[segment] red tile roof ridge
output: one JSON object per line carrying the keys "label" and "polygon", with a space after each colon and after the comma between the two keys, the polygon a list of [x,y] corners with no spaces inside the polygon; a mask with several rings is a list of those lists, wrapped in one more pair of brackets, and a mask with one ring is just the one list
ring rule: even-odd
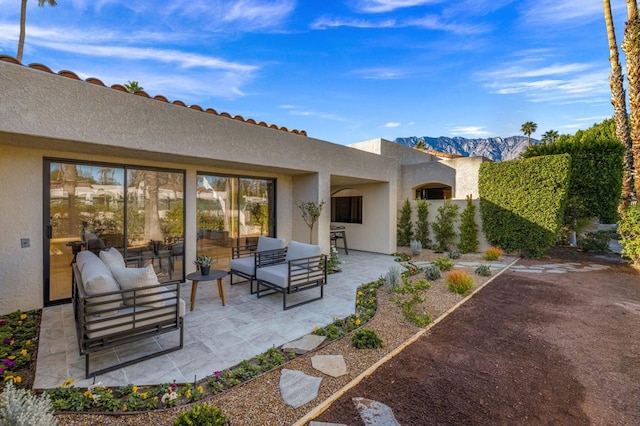
{"label": "red tile roof ridge", "polygon": [[[182,101],[178,100],[170,101],[162,95],[156,95],[152,97],[144,91],[140,91],[132,94],[139,96],[162,102],[169,103],[180,106],[186,107],[192,110],[206,113],[245,122],[246,123],[266,127],[303,136],[307,136],[307,131],[294,129],[290,130],[283,126],[278,126],[274,124],[268,125],[262,121],[258,122],[250,118],[246,119],[239,115],[231,116],[231,114],[225,112],[219,113],[213,108],[204,109],[198,105],[188,105]],[[59,75],[64,77],[86,82],[104,87],[108,87],[99,79],[93,77],[89,77],[83,80],[74,72],[66,70],[62,70],[57,73],[53,72],[50,68],[45,65],[37,63],[33,63],[26,65],[14,57],[0,53],[0,61],[23,66],[41,71]],[[129,93],[125,86],[118,84],[114,84],[109,88],[122,92]]]}

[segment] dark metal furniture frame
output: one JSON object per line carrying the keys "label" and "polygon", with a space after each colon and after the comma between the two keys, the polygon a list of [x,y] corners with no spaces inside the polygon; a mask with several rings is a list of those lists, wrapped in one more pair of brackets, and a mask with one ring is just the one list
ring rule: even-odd
{"label": "dark metal furniture frame", "polygon": [[256,279],[256,273],[259,266],[263,267],[277,264],[284,263],[286,255],[287,249],[286,247],[282,249],[270,250],[260,252],[256,252],[257,244],[233,247],[232,248],[232,259],[254,256],[254,273],[251,275],[245,273],[234,269],[230,269],[230,285],[238,284],[245,281],[233,283],[233,275],[238,275],[246,279],[250,284],[250,294],[255,294],[257,291],[257,287],[254,291],[254,286],[253,284]]}
{"label": "dark metal furniture frame", "polygon": [[[283,294],[283,309],[285,310],[321,299],[323,298],[323,288],[327,281],[327,256],[323,254],[318,256],[290,260],[286,262],[288,270],[286,279],[288,284],[284,287],[257,278],[257,297],[260,298],[277,292]],[[291,305],[287,305],[287,295],[320,287],[320,296],[315,298],[305,300]],[[273,263],[267,265],[261,263],[262,256],[255,256],[258,262],[256,266],[256,275],[259,267],[273,266]],[[261,291],[261,286],[267,289],[265,294],[265,290]]]}
{"label": "dark metal furniture frame", "polygon": [[[180,283],[165,283],[160,285],[143,287],[133,290],[123,290],[90,296],[86,294],[79,269],[75,263],[73,264],[74,280],[73,305],[78,343],[80,355],[85,355],[85,379],[171,352],[182,349],[184,340],[183,332],[184,328],[183,319],[180,315]],[[179,330],[179,344],[175,346],[148,354],[95,371],[90,371],[90,355],[94,353],[145,338],[159,335]],[[115,315],[100,317],[98,314],[113,311],[113,301],[105,300],[105,296],[120,294],[123,300],[133,301],[133,306],[123,306]],[[136,299],[146,300],[154,295],[160,295],[166,303],[161,307],[155,307],[148,305],[136,305]],[[107,331],[123,326],[128,329],[112,332]],[[144,294],[137,295],[142,290],[146,290]],[[147,292],[152,289],[157,291],[152,293]],[[101,334],[95,337],[90,335]]]}

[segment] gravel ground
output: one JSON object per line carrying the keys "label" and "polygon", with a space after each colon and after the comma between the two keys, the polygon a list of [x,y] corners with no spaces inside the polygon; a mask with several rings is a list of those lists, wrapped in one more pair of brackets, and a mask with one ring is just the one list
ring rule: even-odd
{"label": "gravel ground", "polygon": [[[421,329],[405,320],[400,309],[390,299],[390,295],[381,288],[378,293],[378,308],[375,316],[365,327],[376,331],[385,344],[383,348],[373,350],[357,350],[350,345],[351,333],[339,340],[322,346],[312,353],[301,356],[274,370],[223,393],[201,400],[220,407],[233,426],[250,425],[291,425],[382,358],[409,339]],[[324,375],[317,399],[295,409],[284,404],[279,391],[280,372],[282,368],[298,370],[310,375],[319,377],[323,374],[311,367],[311,357],[318,354],[327,355],[343,355],[349,374],[336,378]],[[189,404],[167,410],[124,415],[121,413],[112,415],[94,414],[61,414],[56,416],[60,425],[138,425],[142,424],[165,425],[172,425],[178,413],[190,409]],[[424,293],[425,302],[417,307],[417,313],[428,313],[434,320],[464,298],[445,289],[443,277],[432,283],[432,288]],[[424,251],[422,255],[413,257],[412,261],[429,261],[445,255]],[[474,275],[472,269],[465,271],[473,276],[477,288],[491,278]],[[482,261],[480,254],[463,255],[460,261]],[[516,258],[503,257],[499,262],[508,264]],[[414,279],[422,278],[424,274],[418,274]]]}

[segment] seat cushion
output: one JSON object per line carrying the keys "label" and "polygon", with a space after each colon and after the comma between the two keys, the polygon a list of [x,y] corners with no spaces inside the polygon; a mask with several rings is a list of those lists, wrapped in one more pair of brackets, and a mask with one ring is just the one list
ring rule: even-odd
{"label": "seat cushion", "polygon": [[[116,292],[120,290],[120,288],[109,269],[95,254],[89,251],[81,251],[77,256],[76,260],[85,292],[90,296],[98,295],[103,293]],[[123,302],[120,293],[92,299],[96,302],[111,302],[88,308],[89,313],[105,310],[107,311],[96,315],[103,316],[108,316],[116,314]]]}
{"label": "seat cushion", "polygon": [[103,262],[110,270],[114,267],[126,267],[126,265],[123,257],[119,250],[114,247],[112,247],[107,250],[102,250],[99,255],[99,257]]}
{"label": "seat cushion", "polygon": [[230,261],[230,268],[232,272],[236,271],[249,276],[255,276],[255,256],[249,256],[247,257],[235,258]]}
{"label": "seat cushion", "polygon": [[276,285],[285,289],[288,285],[288,278],[289,270],[288,264],[280,264],[261,268],[259,268],[256,274],[256,279],[263,281]]}
{"label": "seat cushion", "polygon": [[[144,287],[151,286],[159,286],[159,282],[152,265],[148,265],[147,267],[139,268],[113,267],[112,273],[122,290],[137,290]],[[162,290],[159,288],[153,288],[136,291],[136,297],[135,304],[139,304],[152,305],[158,302],[162,303],[163,298],[162,294],[152,294]],[[124,304],[130,306],[134,306],[134,300],[129,298],[133,296],[133,293],[125,293],[124,298]],[[145,295],[150,295],[146,297],[140,297]]]}
{"label": "seat cushion", "polygon": [[302,243],[294,241],[291,241],[289,244],[286,256],[284,261],[289,261],[291,260],[318,256],[322,254],[322,250],[321,246]]}
{"label": "seat cushion", "polygon": [[286,245],[285,239],[262,236],[260,236],[258,240],[256,251],[259,252],[279,249],[283,249]]}

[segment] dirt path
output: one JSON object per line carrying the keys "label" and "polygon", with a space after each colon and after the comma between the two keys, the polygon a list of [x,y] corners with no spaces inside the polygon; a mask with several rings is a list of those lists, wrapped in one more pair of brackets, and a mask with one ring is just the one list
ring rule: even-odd
{"label": "dirt path", "polygon": [[[338,400],[316,420],[354,425],[363,425],[351,400],[355,396],[380,401],[392,408],[401,425],[484,424],[500,425],[527,424],[581,425],[640,425],[640,275],[631,268],[596,258],[580,257],[564,261],[607,264],[610,268],[600,271],[564,273],[538,273],[506,272],[418,340]],[[519,264],[532,265],[563,261],[554,258],[542,261],[524,260]]]}

